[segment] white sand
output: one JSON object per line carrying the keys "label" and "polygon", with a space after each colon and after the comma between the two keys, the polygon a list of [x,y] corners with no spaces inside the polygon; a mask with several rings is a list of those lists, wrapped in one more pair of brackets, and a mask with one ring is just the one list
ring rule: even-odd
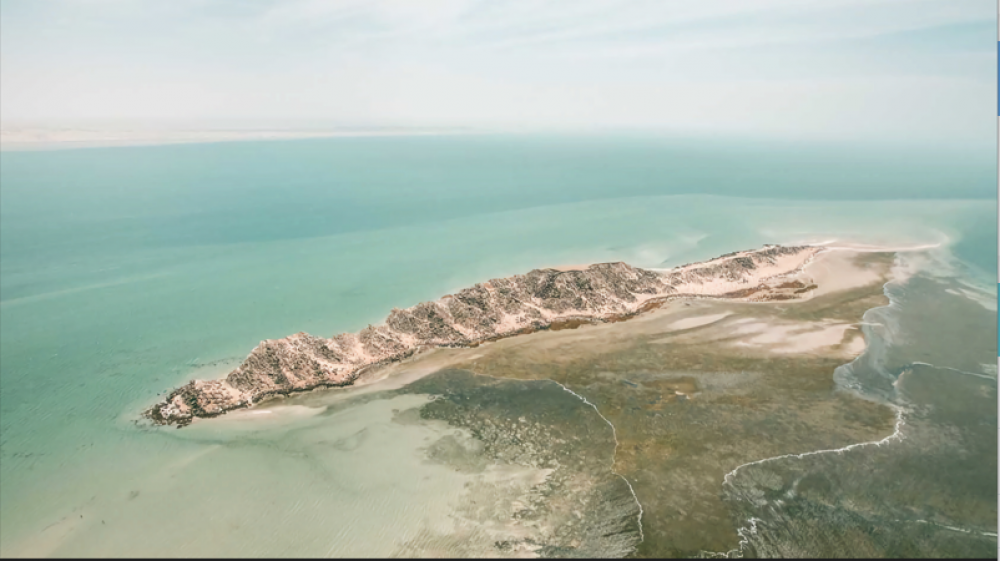
{"label": "white sand", "polygon": [[861,334],[860,329],[855,333],[847,332],[848,336],[853,336],[843,347],[844,354],[852,356],[857,356],[864,352],[867,345],[865,340]]}
{"label": "white sand", "polygon": [[689,329],[714,323],[726,317],[730,316],[733,312],[723,312],[723,313],[691,317],[678,320],[667,325],[667,330],[672,331]]}
{"label": "white sand", "polygon": [[[798,270],[817,258],[817,254],[822,255],[820,247],[791,255],[778,256],[773,264],[759,263],[757,267],[753,272],[743,275],[737,280],[729,280],[721,278],[714,278],[707,280],[700,278],[675,286],[676,290],[680,293],[709,296],[717,296],[755,286],[767,280],[796,275]],[[682,274],[696,271],[704,267],[723,263],[736,258],[753,255],[760,250],[740,252],[734,255],[676,268],[667,271],[676,274]]]}
{"label": "white sand", "polygon": [[[714,324],[712,329],[656,339],[654,343],[669,344],[679,342],[677,337],[705,341],[710,341],[784,355],[821,353],[852,357],[863,353],[866,344],[857,324],[838,321],[788,322],[769,317],[741,316],[732,317],[733,311],[685,317],[667,324],[661,331],[667,332]],[[802,295],[806,300],[826,294],[859,288],[888,281],[884,267],[860,265],[854,261],[859,252],[891,251],[891,248],[866,247],[859,249],[839,247],[825,249],[817,254],[797,272],[787,275],[788,280],[796,279],[809,284],[815,284],[819,287]],[[792,269],[794,262],[777,264],[769,272]],[[793,301],[766,302],[767,305],[793,306],[797,303]]]}
{"label": "white sand", "polygon": [[883,277],[876,268],[861,268],[853,262],[858,253],[851,251],[824,251],[816,256],[814,260],[803,267],[802,274],[817,284],[818,288],[810,292],[811,297],[819,296],[825,294],[862,287],[880,281],[884,282]]}
{"label": "white sand", "polygon": [[836,240],[829,240],[831,241],[822,242],[811,245],[833,251],[847,251],[856,253],[887,252],[901,252],[918,251],[940,247],[943,243],[922,244],[903,246],[891,245],[875,245],[850,242],[844,242]]}
{"label": "white sand", "polygon": [[[730,339],[722,344],[757,349],[762,351],[780,354],[804,354],[817,353],[855,356],[864,350],[865,344],[860,335],[851,339],[852,331],[856,329],[856,324],[837,322],[786,322],[763,318],[745,317],[724,323],[707,335],[709,341],[713,340]],[[676,340],[672,338],[664,338],[653,342],[668,344]]]}

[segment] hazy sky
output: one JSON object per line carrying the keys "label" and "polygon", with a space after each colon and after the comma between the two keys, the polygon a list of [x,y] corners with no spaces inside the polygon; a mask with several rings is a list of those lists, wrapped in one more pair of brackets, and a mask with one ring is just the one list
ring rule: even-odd
{"label": "hazy sky", "polygon": [[997,101],[996,0],[523,0],[0,0],[0,117],[5,127],[30,121],[57,125],[92,120],[208,126],[226,123],[257,126],[376,125],[559,128],[644,127],[677,130],[778,133],[805,136],[980,139],[994,136]]}

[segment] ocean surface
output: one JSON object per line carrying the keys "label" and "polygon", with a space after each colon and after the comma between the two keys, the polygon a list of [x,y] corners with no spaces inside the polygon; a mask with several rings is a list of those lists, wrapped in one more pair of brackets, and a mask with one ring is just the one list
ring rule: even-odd
{"label": "ocean surface", "polygon": [[[419,536],[447,534],[469,476],[425,459],[427,444],[463,432],[440,421],[400,424],[394,417],[427,401],[417,394],[361,401],[321,416],[308,406],[285,407],[266,419],[226,418],[177,431],[136,424],[140,411],[192,377],[219,378],[237,365],[259,341],[303,331],[326,337],[381,322],[393,307],[408,307],[484,280],[562,264],[620,261],[660,269],[759,246],[836,240],[896,247],[929,246],[905,262],[925,279],[947,279],[941,289],[995,318],[997,254],[996,145],[962,153],[945,148],[639,136],[473,136],[348,138],[0,152],[0,555],[182,555],[330,556],[477,553]],[[930,287],[894,290],[924,296],[894,303],[902,319],[894,337],[868,333],[883,355],[934,320]],[[996,356],[995,319],[989,341],[963,353]],[[957,352],[944,346],[921,359],[930,365]]]}

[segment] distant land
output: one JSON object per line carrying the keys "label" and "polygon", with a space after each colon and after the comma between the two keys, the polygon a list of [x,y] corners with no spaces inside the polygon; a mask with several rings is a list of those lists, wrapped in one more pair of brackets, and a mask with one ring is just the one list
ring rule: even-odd
{"label": "distant land", "polygon": [[415,136],[461,134],[470,134],[476,132],[461,128],[447,129],[388,127],[301,128],[256,128],[170,129],[103,127],[61,127],[17,126],[0,129],[0,150],[33,150],[78,147],[101,147],[215,142],[345,137],[386,136]]}

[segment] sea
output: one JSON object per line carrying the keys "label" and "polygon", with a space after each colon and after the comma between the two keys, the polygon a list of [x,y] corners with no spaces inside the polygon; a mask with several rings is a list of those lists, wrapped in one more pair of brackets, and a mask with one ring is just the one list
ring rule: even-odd
{"label": "sea", "polygon": [[[456,431],[443,422],[394,423],[399,411],[420,407],[429,397],[402,393],[357,402],[325,416],[298,404],[251,421],[249,416],[200,422],[184,430],[150,426],[139,419],[143,410],[189,379],[222,377],[260,342],[303,331],[325,337],[380,323],[394,307],[406,308],[480,282],[548,266],[615,261],[661,269],[767,244],[838,242],[903,248],[924,247],[900,265],[914,269],[910,277],[932,281],[988,318],[987,336],[921,355],[922,364],[957,356],[996,356],[997,219],[996,142],[961,148],[907,144],[590,133],[577,135],[499,134],[369,137],[0,151],[0,556],[374,556],[463,553],[440,544],[422,550],[417,536],[447,533],[470,476],[426,459],[428,445]],[[897,314],[892,335],[865,332],[883,355],[920,337],[936,340],[932,328],[950,315],[929,313],[934,301],[923,284],[875,315]],[[953,367],[996,380],[991,358]],[[886,389],[856,373],[850,384],[871,384],[872,395]],[[907,294],[902,284],[887,293]]]}

